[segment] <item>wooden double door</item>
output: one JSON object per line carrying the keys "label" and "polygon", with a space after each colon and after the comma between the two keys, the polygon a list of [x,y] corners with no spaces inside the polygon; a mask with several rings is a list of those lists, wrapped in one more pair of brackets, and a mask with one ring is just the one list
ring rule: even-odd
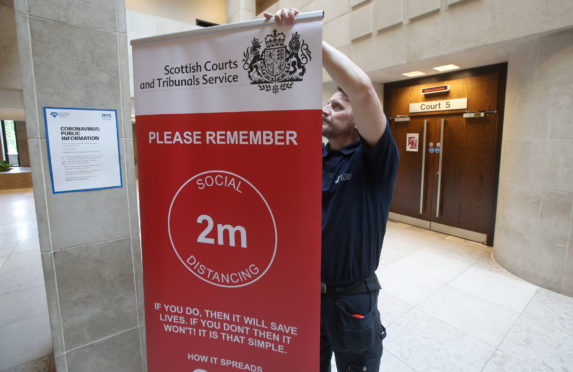
{"label": "wooden double door", "polygon": [[[484,117],[464,118],[464,111],[412,114],[409,121],[391,121],[391,128],[400,152],[400,162],[391,210],[393,216],[406,217],[404,222],[419,221],[426,223],[425,227],[489,244],[493,244],[493,237],[499,168],[500,136],[500,117],[497,104],[497,88],[498,74],[446,81],[453,87],[458,86],[459,95],[468,97],[468,105],[483,111]],[[414,87],[398,87],[392,96],[392,89],[386,91],[390,96],[389,111],[395,115],[404,110],[404,99],[415,102],[421,98],[408,96],[420,91],[418,84]],[[474,84],[476,80],[491,87],[489,97],[475,97],[485,90]],[[417,136],[417,141],[407,143]]]}
{"label": "wooden double door", "polygon": [[[491,151],[491,143],[495,144],[495,130],[497,126],[497,114],[489,115],[484,118],[466,120],[459,114],[453,115],[413,117],[407,124],[397,123],[391,127],[397,143],[403,144],[401,151],[401,161],[397,178],[396,190],[391,209],[393,212],[421,219],[430,222],[466,230],[487,236],[490,230],[496,174],[495,160],[495,151]],[[407,134],[418,134],[418,152],[406,151]]]}

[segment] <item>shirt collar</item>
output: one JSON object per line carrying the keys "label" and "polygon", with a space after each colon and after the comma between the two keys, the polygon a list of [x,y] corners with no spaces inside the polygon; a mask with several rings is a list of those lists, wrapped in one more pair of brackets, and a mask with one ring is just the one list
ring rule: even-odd
{"label": "shirt collar", "polygon": [[323,158],[327,156],[331,153],[341,152],[344,155],[350,155],[354,153],[358,148],[360,145],[360,140],[345,146],[339,150],[338,151],[334,150],[332,150],[329,143],[328,142],[325,146],[323,143],[323,155],[322,153]]}

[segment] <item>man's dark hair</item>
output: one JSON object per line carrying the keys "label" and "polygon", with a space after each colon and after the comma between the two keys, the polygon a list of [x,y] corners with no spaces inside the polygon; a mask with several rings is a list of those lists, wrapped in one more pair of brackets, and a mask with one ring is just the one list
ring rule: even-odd
{"label": "man's dark hair", "polygon": [[347,102],[350,102],[350,100],[348,96],[344,90],[339,86],[337,86],[337,91],[341,93],[342,93],[342,95]]}

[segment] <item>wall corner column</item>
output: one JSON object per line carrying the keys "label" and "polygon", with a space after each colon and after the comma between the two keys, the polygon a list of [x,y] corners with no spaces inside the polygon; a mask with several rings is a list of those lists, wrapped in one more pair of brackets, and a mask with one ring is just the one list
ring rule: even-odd
{"label": "wall corner column", "polygon": [[[144,322],[139,223],[135,174],[134,153],[129,94],[128,50],[124,0],[74,0],[61,7],[42,0],[14,0],[19,52],[39,237],[57,372],[113,370],[138,371],[146,370]],[[52,189],[43,112],[43,107],[112,109],[117,111],[122,188],[54,194]]]}

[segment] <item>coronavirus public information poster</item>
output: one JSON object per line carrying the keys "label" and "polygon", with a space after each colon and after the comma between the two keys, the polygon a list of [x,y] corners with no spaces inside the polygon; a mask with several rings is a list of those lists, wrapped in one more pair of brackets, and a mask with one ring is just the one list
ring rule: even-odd
{"label": "coronavirus public information poster", "polygon": [[256,21],[133,41],[136,124],[148,366],[149,371],[238,372],[317,371],[319,366],[321,179],[322,13],[306,13],[292,26]]}

